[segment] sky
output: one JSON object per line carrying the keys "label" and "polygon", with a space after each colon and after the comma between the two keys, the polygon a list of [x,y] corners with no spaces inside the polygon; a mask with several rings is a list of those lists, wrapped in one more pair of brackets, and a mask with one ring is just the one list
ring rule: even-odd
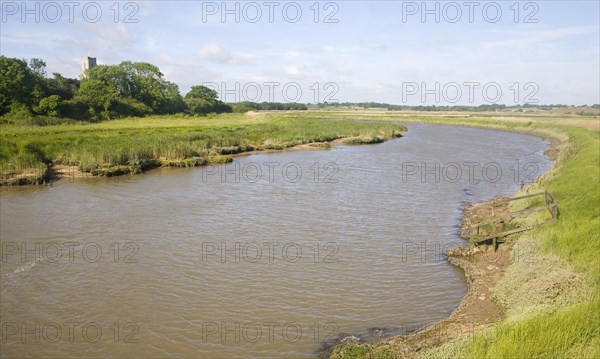
{"label": "sky", "polygon": [[159,67],[167,80],[176,83],[184,95],[193,85],[204,85],[216,89],[223,101],[338,102],[374,101],[404,105],[475,105],[499,103],[509,105],[525,103],[582,105],[600,103],[600,1],[415,1],[257,1],[253,2],[221,1],[3,1],[0,12],[0,54],[8,57],[45,59],[48,73],[58,72],[67,77],[80,78],[82,57],[95,56],[100,64],[113,65],[123,61],[148,62]]}

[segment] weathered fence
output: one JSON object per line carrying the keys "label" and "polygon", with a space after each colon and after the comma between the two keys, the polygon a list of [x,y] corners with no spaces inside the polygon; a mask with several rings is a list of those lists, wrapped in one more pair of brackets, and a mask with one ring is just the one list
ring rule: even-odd
{"label": "weathered fence", "polygon": [[[499,242],[503,242],[506,236],[526,231],[558,219],[558,205],[556,199],[547,191],[538,193],[529,195],[494,201],[492,205],[492,221],[477,223],[471,226],[470,233],[470,241],[475,244],[478,244],[491,241],[496,249]],[[503,215],[496,216],[496,209],[501,206],[507,206],[510,202],[538,197],[543,195],[545,200],[545,205],[528,208]],[[548,210],[551,215],[551,219],[532,225],[512,228],[511,221],[516,218],[544,210]]]}

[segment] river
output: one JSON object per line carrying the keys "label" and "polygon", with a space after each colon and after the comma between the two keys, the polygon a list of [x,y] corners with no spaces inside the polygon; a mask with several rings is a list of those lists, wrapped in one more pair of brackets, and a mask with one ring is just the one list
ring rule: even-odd
{"label": "river", "polygon": [[2,352],[5,357],[171,357],[238,358],[257,357],[292,358],[315,357],[322,344],[348,333],[369,338],[413,331],[451,314],[467,290],[462,272],[445,262],[442,251],[463,244],[457,233],[464,203],[486,201],[498,195],[513,195],[524,184],[549,170],[551,162],[542,152],[550,145],[540,137],[470,128],[409,124],[405,137],[377,145],[341,146],[331,150],[295,151],[239,157],[230,165],[189,169],[159,169],[140,176],[105,179],[64,179],[49,186],[2,189],[0,203],[1,280],[0,309]]}

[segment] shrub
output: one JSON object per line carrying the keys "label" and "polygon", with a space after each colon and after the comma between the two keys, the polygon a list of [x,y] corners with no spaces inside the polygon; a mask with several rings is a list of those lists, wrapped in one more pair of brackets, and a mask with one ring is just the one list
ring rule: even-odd
{"label": "shrub", "polygon": [[35,112],[41,115],[52,117],[60,117],[61,115],[60,109],[61,105],[61,100],[60,96],[56,95],[51,95],[51,96],[44,98],[40,100],[38,106],[34,107]]}
{"label": "shrub", "polygon": [[80,99],[76,98],[69,100],[63,101],[61,104],[60,113],[65,117],[71,118],[77,120],[90,120],[90,110],[89,105]]}

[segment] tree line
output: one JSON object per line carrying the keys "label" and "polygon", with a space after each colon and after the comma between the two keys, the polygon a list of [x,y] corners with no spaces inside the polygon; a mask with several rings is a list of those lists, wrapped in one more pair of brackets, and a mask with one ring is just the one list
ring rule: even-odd
{"label": "tree line", "polygon": [[233,112],[231,106],[218,100],[217,92],[204,86],[193,86],[185,96],[181,95],[177,85],[166,80],[158,67],[148,63],[124,61],[118,65],[100,65],[87,70],[82,79],[65,78],[60,73],[53,73],[51,77],[47,76],[45,61],[35,58],[28,62],[24,59],[10,58],[0,55],[0,116],[19,118],[28,118],[39,116],[71,118],[78,120],[98,121],[129,116],[163,115],[181,113],[203,115],[211,113]]}
{"label": "tree line", "polygon": [[[516,111],[528,109],[549,110],[556,108],[573,108],[578,107],[573,105],[555,104],[546,105],[536,104],[521,104],[509,106],[502,104],[484,104],[476,106],[452,105],[454,106],[444,105],[419,105],[415,106],[407,105],[397,105],[385,103],[371,102],[352,102],[330,103],[325,102],[317,105],[318,108],[337,107],[361,107],[365,109],[370,108],[377,108],[398,111],[402,110],[419,111],[449,111],[472,112],[480,112],[514,110]],[[596,104],[589,106],[582,106],[594,109],[599,109],[600,105]]]}
{"label": "tree line", "polygon": [[245,112],[251,110],[308,110],[308,105],[301,103],[291,103],[269,102],[263,102],[259,103],[255,102],[244,101],[232,104],[234,112]]}

